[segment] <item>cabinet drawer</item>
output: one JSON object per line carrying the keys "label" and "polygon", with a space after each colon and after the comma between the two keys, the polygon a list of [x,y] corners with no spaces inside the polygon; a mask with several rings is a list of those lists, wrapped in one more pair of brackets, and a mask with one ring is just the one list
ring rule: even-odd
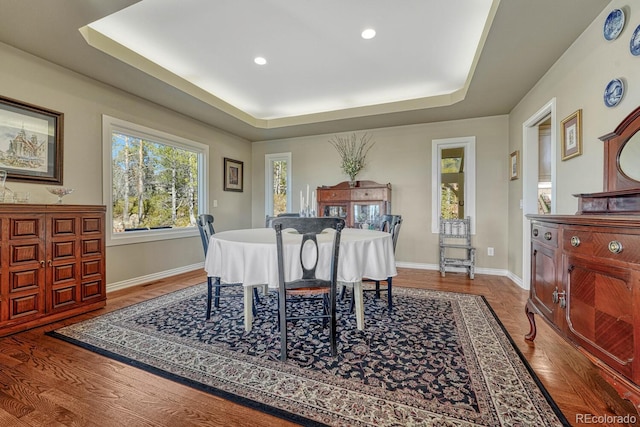
{"label": "cabinet drawer", "polygon": [[318,201],[321,202],[342,201],[346,201],[350,200],[350,190],[328,190],[324,191],[318,191]]}
{"label": "cabinet drawer", "polygon": [[558,247],[558,228],[551,225],[542,225],[538,223],[533,223],[531,227],[531,237],[533,241],[536,241],[552,247]]}
{"label": "cabinet drawer", "polygon": [[352,199],[357,201],[366,200],[368,201],[373,200],[385,200],[385,189],[381,188],[373,188],[371,189],[359,189],[353,190],[352,195]]}
{"label": "cabinet drawer", "polygon": [[615,260],[626,262],[637,263],[640,258],[640,235],[593,231],[576,228],[567,228],[564,233],[563,242],[563,248],[566,253],[571,254],[576,254]]}

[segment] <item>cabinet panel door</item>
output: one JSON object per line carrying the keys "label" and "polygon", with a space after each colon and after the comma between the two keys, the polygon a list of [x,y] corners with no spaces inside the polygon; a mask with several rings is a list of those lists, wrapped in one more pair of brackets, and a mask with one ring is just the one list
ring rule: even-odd
{"label": "cabinet panel door", "polygon": [[562,284],[558,280],[558,257],[555,249],[533,242],[532,247],[532,251],[531,298],[543,315],[562,330],[562,320],[560,303],[557,296],[564,290]]}
{"label": "cabinet panel door", "polygon": [[18,322],[26,321],[45,315],[45,296],[44,292],[45,270],[43,265],[45,256],[44,231],[45,224],[44,215],[16,215],[2,217],[2,259],[0,263],[0,291],[2,302],[0,313],[0,322],[8,325]]}
{"label": "cabinet panel door", "polygon": [[567,324],[567,331],[571,339],[627,377],[632,378],[632,368],[636,343],[634,331],[634,291],[640,284],[640,272],[633,270],[614,267],[596,260],[567,255],[564,267],[565,280],[569,296],[566,312]]}
{"label": "cabinet panel door", "polygon": [[80,267],[79,262],[80,250],[81,216],[73,212],[68,213],[56,213],[47,215],[48,233],[47,258],[48,269],[47,290],[47,309],[50,313],[75,307],[80,300]]}

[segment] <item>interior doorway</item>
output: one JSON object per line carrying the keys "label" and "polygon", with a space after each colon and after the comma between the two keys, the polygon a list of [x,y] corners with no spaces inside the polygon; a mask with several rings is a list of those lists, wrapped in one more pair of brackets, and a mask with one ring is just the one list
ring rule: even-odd
{"label": "interior doorway", "polygon": [[[530,221],[526,218],[526,214],[538,214],[541,208],[539,204],[541,187],[549,196],[548,213],[555,213],[556,199],[556,137],[557,133],[556,106],[556,99],[554,98],[523,123],[522,188],[522,233],[523,238],[522,285],[525,289],[529,289],[531,266],[531,246]],[[547,155],[548,160],[540,158]]]}

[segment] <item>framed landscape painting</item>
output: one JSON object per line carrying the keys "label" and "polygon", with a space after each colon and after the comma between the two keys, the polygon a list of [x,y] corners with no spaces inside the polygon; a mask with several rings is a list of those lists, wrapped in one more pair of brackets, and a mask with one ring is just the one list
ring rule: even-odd
{"label": "framed landscape painting", "polygon": [[50,110],[4,97],[0,97],[0,169],[7,171],[7,180],[54,184],[62,184],[63,148],[63,113]]}
{"label": "framed landscape painting", "polygon": [[228,158],[224,158],[224,191],[232,191],[243,192],[243,162],[236,160]]}

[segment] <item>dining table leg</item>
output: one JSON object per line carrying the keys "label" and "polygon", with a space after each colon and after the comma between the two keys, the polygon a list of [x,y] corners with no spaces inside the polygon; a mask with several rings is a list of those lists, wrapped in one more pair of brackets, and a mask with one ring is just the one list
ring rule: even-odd
{"label": "dining table leg", "polygon": [[249,286],[244,286],[244,324],[246,332],[250,332],[252,328],[253,316],[253,287]]}
{"label": "dining table leg", "polygon": [[357,330],[364,330],[364,312],[363,291],[362,280],[353,283],[353,295],[355,306],[356,320]]}

